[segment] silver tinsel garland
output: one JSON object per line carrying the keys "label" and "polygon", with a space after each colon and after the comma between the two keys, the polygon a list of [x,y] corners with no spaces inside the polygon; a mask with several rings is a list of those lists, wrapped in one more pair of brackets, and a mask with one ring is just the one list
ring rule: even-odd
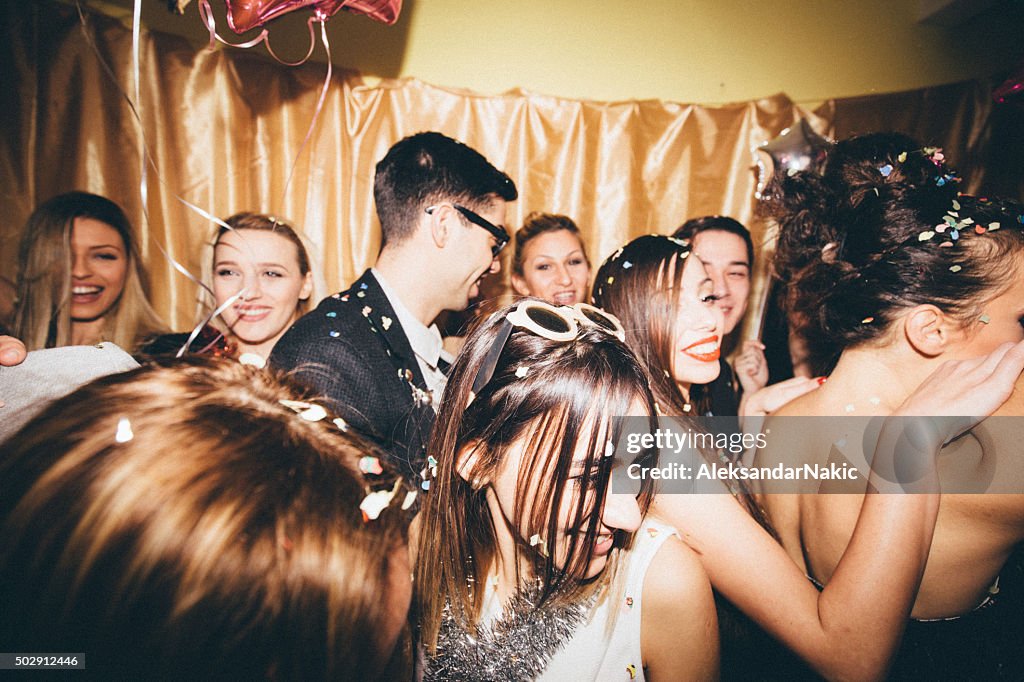
{"label": "silver tinsel garland", "polygon": [[531,680],[541,674],[553,655],[586,619],[594,602],[595,596],[578,603],[537,606],[542,591],[539,586],[518,593],[511,599],[500,617],[491,624],[479,627],[476,638],[465,629],[465,625],[453,616],[450,604],[445,607],[438,637],[436,656],[429,660],[424,678],[425,682],[498,680],[503,681]]}

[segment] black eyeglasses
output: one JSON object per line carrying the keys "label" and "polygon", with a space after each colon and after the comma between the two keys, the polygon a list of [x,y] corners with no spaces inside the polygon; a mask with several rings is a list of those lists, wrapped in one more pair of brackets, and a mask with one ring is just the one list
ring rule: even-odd
{"label": "black eyeglasses", "polygon": [[[491,249],[493,257],[497,257],[510,240],[510,236],[506,229],[500,226],[494,224],[473,211],[461,205],[452,203],[452,207],[458,211],[464,218],[476,225],[484,229],[496,239],[496,244]],[[432,215],[439,206],[431,206],[424,209],[428,215]]]}
{"label": "black eyeglasses", "polygon": [[584,327],[595,327],[616,338],[621,342],[625,343],[625,331],[617,317],[597,307],[581,302],[572,307],[564,306],[557,307],[539,300],[527,299],[522,301],[504,317],[503,326],[477,372],[472,389],[473,396],[477,395],[487,384],[493,376],[499,358],[514,328],[522,328],[544,338],[558,342],[567,342],[576,338]]}

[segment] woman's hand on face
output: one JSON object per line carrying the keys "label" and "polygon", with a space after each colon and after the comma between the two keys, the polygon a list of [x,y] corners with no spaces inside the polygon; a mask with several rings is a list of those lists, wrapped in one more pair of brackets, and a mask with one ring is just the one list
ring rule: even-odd
{"label": "woman's hand on face", "polygon": [[19,364],[25,360],[27,353],[25,345],[19,340],[11,336],[0,336],[0,366],[13,366]]}
{"label": "woman's hand on face", "polygon": [[964,360],[952,360],[944,363],[925,379],[893,414],[900,416],[926,416],[947,418],[937,422],[944,443],[974,426],[998,409],[1010,396],[1024,368],[1024,342],[1004,344],[988,355]]}
{"label": "woman's hand on face", "polygon": [[769,378],[768,365],[764,353],[765,345],[758,340],[752,339],[744,342],[740,353],[735,363],[737,377],[745,393],[753,393],[765,387]]}

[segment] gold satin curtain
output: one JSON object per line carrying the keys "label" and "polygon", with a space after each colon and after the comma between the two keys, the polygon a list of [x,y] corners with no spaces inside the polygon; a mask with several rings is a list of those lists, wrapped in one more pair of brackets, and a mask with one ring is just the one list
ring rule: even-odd
{"label": "gold satin curtain", "polygon": [[[896,128],[940,145],[977,187],[1000,152],[1009,160],[998,177],[1004,193],[1020,194],[1020,155],[1008,154],[999,134],[985,83],[968,83],[894,95],[827,102],[812,113],[783,96],[716,107],[649,101],[606,103],[562,99],[517,91],[491,97],[439,88],[413,80],[387,81],[367,88],[356,74],[335,72],[310,143],[299,158],[287,193],[284,186],[309,126],[326,72],[324,64],[285,67],[243,50],[196,50],[174,37],[142,34],[141,53],[141,127],[120,91],[132,93],[130,30],[102,16],[87,14],[87,31],[72,7],[35,2],[3,4],[2,88],[10,102],[0,110],[0,179],[6,216],[0,228],[0,273],[15,278],[16,245],[23,222],[36,204],[62,191],[81,189],[106,195],[123,205],[139,231],[157,308],[174,329],[190,328],[195,310],[195,285],[176,271],[161,249],[198,276],[200,255],[212,225],[175,198],[179,196],[222,218],[238,210],[257,210],[290,218],[306,232],[328,294],[355,278],[375,257],[380,239],[371,197],[375,162],[401,137],[423,130],[439,130],[475,147],[515,179],[521,196],[508,215],[513,229],[530,210],[544,210],[572,215],[581,226],[595,265],[630,237],[649,232],[669,232],[689,217],[715,213],[731,215],[750,225],[759,241],[767,239],[765,227],[754,217],[755,176],[750,148],[772,138],[800,117],[807,117],[819,132],[830,135]],[[143,138],[152,156],[145,218],[141,202],[140,159]],[[506,273],[487,293],[503,294]]]}

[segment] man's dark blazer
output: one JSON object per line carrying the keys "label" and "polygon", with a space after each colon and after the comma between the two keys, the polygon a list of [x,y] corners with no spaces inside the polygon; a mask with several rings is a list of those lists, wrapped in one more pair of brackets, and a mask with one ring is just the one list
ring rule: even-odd
{"label": "man's dark blazer", "polygon": [[275,345],[269,361],[276,367],[291,372],[298,380],[314,390],[326,406],[336,412],[354,429],[378,442],[393,458],[392,463],[412,485],[419,487],[426,444],[435,418],[423,376],[408,339],[389,301],[371,271],[367,270],[348,290],[325,298],[315,309],[298,320]]}

